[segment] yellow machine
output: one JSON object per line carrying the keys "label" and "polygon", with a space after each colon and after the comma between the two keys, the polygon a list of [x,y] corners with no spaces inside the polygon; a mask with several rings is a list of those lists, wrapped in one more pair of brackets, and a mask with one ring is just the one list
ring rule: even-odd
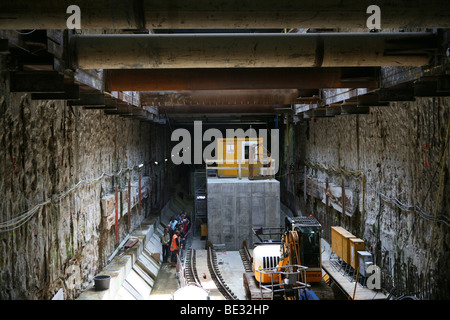
{"label": "yellow machine", "polygon": [[359,267],[358,251],[365,251],[365,245],[364,240],[358,238],[349,232],[345,229],[339,226],[331,226],[331,246],[334,253],[344,262],[349,265],[356,271]]}
{"label": "yellow machine", "polygon": [[321,225],[314,217],[293,217],[295,218],[286,217],[285,230],[285,241],[286,249],[290,256],[290,261],[308,267],[306,274],[307,276],[307,282],[320,282],[322,278],[321,241]]}
{"label": "yellow machine", "polygon": [[[287,217],[285,221],[285,228],[261,228],[253,229],[254,233],[262,242],[256,245],[253,251],[253,267],[255,280],[260,283],[260,287],[270,283],[270,286],[278,288],[274,292],[278,290],[284,292],[291,292],[291,298],[298,298],[298,288],[309,288],[308,283],[318,282],[322,281],[321,242],[321,226],[315,218],[311,217]],[[269,239],[262,238],[269,236]]]}

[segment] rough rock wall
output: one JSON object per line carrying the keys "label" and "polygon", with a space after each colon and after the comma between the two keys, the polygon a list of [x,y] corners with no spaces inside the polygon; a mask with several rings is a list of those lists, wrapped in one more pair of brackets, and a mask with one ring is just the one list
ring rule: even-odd
{"label": "rough rock wall", "polygon": [[[387,107],[372,107],[369,115],[351,115],[316,119],[305,125],[296,125],[295,143],[303,144],[304,154],[293,155],[304,162],[318,164],[326,168],[342,169],[346,171],[362,171],[366,178],[365,191],[361,179],[350,175],[338,174],[318,168],[307,168],[307,176],[323,181],[327,178],[338,185],[344,180],[345,186],[355,191],[358,198],[358,209],[351,215],[341,213],[331,208],[326,212],[324,202],[307,195],[306,210],[317,216],[324,225],[324,237],[330,242],[330,226],[340,225],[366,241],[367,249],[372,250],[377,264],[383,271],[383,286],[389,290],[395,284],[398,294],[422,291],[424,298],[450,299],[448,270],[450,266],[450,237],[449,233],[450,217],[450,182],[449,178],[450,158],[448,154],[442,177],[444,183],[437,212],[437,221],[433,237],[434,217],[449,115],[450,111],[450,98],[429,98],[417,98],[415,102],[396,102]],[[297,194],[303,198],[303,190],[297,190]],[[365,205],[363,210],[363,190],[365,194]]]}
{"label": "rough rock wall", "polygon": [[[125,190],[121,197],[126,195],[128,172],[116,180],[106,176],[92,183],[82,185],[62,198],[40,207],[23,226],[13,229],[12,219],[29,210],[42,201],[60,193],[69,190],[81,180],[98,178],[103,173],[116,173],[122,168],[132,167],[141,163],[150,163],[155,142],[153,125],[117,116],[107,116],[102,111],[90,110],[68,106],[64,101],[32,101],[29,94],[9,92],[8,74],[0,68],[0,223],[8,223],[13,231],[0,232],[0,299],[49,299],[62,287],[66,299],[74,299],[103,266],[117,245],[114,228],[105,229],[106,220],[101,199],[114,192],[115,183]],[[137,216],[137,205],[133,209],[130,227],[127,216],[119,217],[119,241],[150,212],[150,202],[143,198],[142,217]],[[164,166],[162,170],[153,168],[152,172],[164,178]],[[137,185],[137,171],[133,171],[132,182]],[[143,171],[143,175],[148,176],[150,170],[148,164]],[[162,139],[165,135],[159,134],[158,139]]]}

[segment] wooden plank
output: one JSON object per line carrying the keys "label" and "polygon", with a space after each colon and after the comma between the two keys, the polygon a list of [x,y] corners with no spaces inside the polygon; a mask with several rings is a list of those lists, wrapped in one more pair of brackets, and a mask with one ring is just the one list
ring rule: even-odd
{"label": "wooden plank", "polygon": [[[331,265],[329,260],[323,260],[322,263],[322,267],[324,270],[333,280],[347,295],[351,299],[353,298],[353,294],[355,289],[355,282],[351,282],[340,272],[339,272]],[[381,292],[369,289],[358,284],[355,294],[354,300],[386,300],[387,296]]]}

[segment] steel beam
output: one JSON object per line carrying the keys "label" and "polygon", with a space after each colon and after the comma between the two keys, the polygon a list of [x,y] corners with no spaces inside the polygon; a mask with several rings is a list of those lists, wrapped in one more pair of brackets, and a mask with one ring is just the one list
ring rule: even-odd
{"label": "steel beam", "polygon": [[99,35],[76,35],[71,38],[70,45],[72,59],[71,64],[74,69],[136,69],[159,68],[242,68],[323,67],[420,66],[428,64],[431,52],[437,48],[437,39],[432,33],[315,33],[313,34],[183,34],[145,35],[141,34]]}
{"label": "steel beam", "polygon": [[80,97],[79,85],[77,84],[64,84],[64,93],[32,93],[31,95],[31,99],[34,100],[78,100]]}
{"label": "steel beam", "polygon": [[444,76],[439,76],[437,80],[437,86],[436,91],[439,92],[450,92],[450,75],[442,75]]}
{"label": "steel beam", "polygon": [[351,106],[341,105],[341,115],[350,114],[369,114],[370,112],[370,107],[368,106],[361,107],[355,106]]}
{"label": "steel beam", "polygon": [[160,91],[140,92],[140,101],[141,105],[150,106],[157,106],[210,105],[212,106],[217,105],[225,106],[230,105],[286,105],[295,103],[298,97],[298,90],[294,89],[284,89],[272,90],[268,89],[260,90],[248,89],[250,90],[207,90],[185,91]]}
{"label": "steel beam", "polygon": [[261,106],[253,105],[228,105],[224,106],[171,106],[157,107],[160,114],[216,114],[259,114],[282,113],[289,112],[289,108],[285,106],[281,105],[275,105],[269,106],[265,105]]}
{"label": "steel beam", "polygon": [[83,94],[80,94],[79,100],[75,100],[69,101],[69,104],[73,106],[105,106],[105,98],[104,94],[100,93],[87,93]]}
{"label": "steel beam", "polygon": [[377,91],[379,101],[381,102],[398,101],[415,101],[414,90],[414,88],[409,86],[402,85],[395,87],[386,89],[384,88]]}
{"label": "steel beam", "polygon": [[53,71],[21,71],[17,72],[10,72],[10,92],[48,93],[65,93],[64,81],[64,77],[63,75]]}
{"label": "steel beam", "polygon": [[[163,69],[105,70],[105,80],[108,91],[156,91],[179,90],[219,90],[242,89],[306,89],[329,88],[373,88],[376,84],[375,77],[370,80],[340,81],[347,68],[341,68],[228,68],[212,69]],[[373,75],[375,68],[352,68],[362,75]]]}
{"label": "steel beam", "polygon": [[389,106],[389,102],[383,102],[379,100],[379,98],[378,94],[374,93],[368,93],[370,94],[361,95],[357,96],[357,99],[356,99],[358,107],[367,106]]}
{"label": "steel beam", "polygon": [[429,80],[425,81],[419,81],[415,83],[414,84],[414,96],[419,97],[435,97],[446,96],[450,96],[450,91],[438,90],[438,85],[437,81],[434,81]]}
{"label": "steel beam", "polygon": [[9,46],[8,39],[1,39],[0,37],[0,54],[5,53],[9,53]]}
{"label": "steel beam", "polygon": [[[276,0],[250,0],[244,1],[224,0],[219,2],[207,0],[142,0],[134,1],[112,0],[79,0],[74,3],[80,6],[82,29],[154,29],[241,28],[245,29],[260,28],[366,28],[366,22],[370,15],[366,13],[368,6],[374,4],[381,8],[381,28],[415,28],[419,27],[450,28],[450,3],[446,0],[417,1],[401,0],[396,1],[386,0],[369,1],[351,0],[344,1],[336,0]],[[53,0],[30,1],[26,0],[0,1],[0,29],[67,29],[66,21],[69,16],[66,11],[70,2]]]}

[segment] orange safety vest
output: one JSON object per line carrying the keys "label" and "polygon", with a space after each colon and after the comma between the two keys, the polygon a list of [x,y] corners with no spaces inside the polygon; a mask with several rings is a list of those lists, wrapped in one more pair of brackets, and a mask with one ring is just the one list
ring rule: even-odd
{"label": "orange safety vest", "polygon": [[176,241],[178,237],[176,234],[174,234],[171,242],[170,251],[174,251],[179,249],[178,244],[177,246],[177,241]]}

